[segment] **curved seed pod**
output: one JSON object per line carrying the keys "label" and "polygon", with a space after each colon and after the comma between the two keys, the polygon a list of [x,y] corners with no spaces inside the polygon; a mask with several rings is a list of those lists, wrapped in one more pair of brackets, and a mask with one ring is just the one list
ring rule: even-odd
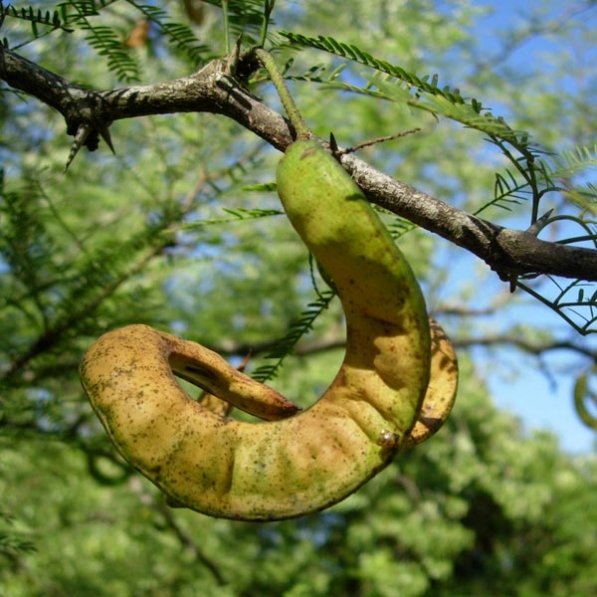
{"label": "curved seed pod", "polygon": [[590,371],[579,375],[575,383],[573,395],[575,407],[579,417],[588,428],[597,431],[597,416],[591,413],[587,404],[591,401],[597,406],[597,397],[593,391],[589,388],[588,377],[591,373],[595,373],[597,369],[595,367]]}
{"label": "curved seed pod", "polygon": [[[458,384],[458,362],[453,346],[439,323],[432,318],[429,318],[431,337],[431,352],[430,379],[416,423],[405,441],[405,448],[411,448],[427,440],[439,430],[447,420],[455,401]],[[230,403],[220,399],[212,394],[206,393],[198,400],[202,406],[217,414],[228,416],[233,407]],[[277,413],[272,409],[270,413],[272,421]],[[264,410],[270,409],[269,405],[263,404]]]}
{"label": "curved seed pod", "polygon": [[[223,417],[228,417],[233,408],[233,404],[214,395],[204,390],[197,399],[201,406]],[[250,354],[243,359],[240,365],[236,367],[237,371],[243,372],[250,359]],[[269,413],[272,415],[268,420],[275,420],[283,417],[276,407]],[[301,410],[300,407],[296,406],[296,411]],[[295,412],[288,412],[289,416]],[[263,416],[260,418],[268,418]]]}
{"label": "curved seed pod", "polygon": [[[429,318],[431,337],[431,358],[429,383],[417,421],[414,427],[405,442],[405,448],[411,448],[421,443],[433,435],[443,426],[451,411],[455,401],[458,384],[458,367],[457,358],[453,346],[439,323],[432,318]],[[328,286],[336,291],[334,281],[322,265],[316,260],[317,267],[321,276]]]}
{"label": "curved seed pod", "polygon": [[411,448],[424,441],[433,435],[442,427],[450,413],[455,401],[458,384],[458,364],[454,349],[449,339],[438,322],[430,317],[431,345],[431,358],[429,383],[417,421],[405,443],[405,448]]}
{"label": "curved seed pod", "polygon": [[[278,192],[288,217],[306,245],[333,278],[346,315],[347,343],[344,361],[332,384],[312,407],[290,418],[287,410],[296,407],[262,384],[256,383],[205,348],[143,326],[132,326],[103,335],[86,353],[81,368],[82,381],[95,410],[121,454],[177,504],[214,516],[246,520],[270,520],[294,517],[328,507],[349,495],[390,462],[397,451],[403,448],[419,414],[430,375],[430,332],[423,297],[409,266],[355,183],[330,154],[314,141],[297,141],[289,147],[277,171]],[[191,399],[176,382],[173,374],[199,384],[204,389],[251,412],[271,413],[271,404],[278,404],[282,420],[254,423],[236,421],[216,415]]]}

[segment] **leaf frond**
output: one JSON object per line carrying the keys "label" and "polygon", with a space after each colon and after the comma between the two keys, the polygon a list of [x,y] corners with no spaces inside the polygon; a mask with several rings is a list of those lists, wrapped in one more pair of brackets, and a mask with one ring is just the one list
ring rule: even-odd
{"label": "leaf frond", "polygon": [[552,157],[553,165],[551,172],[552,176],[557,177],[567,177],[572,176],[579,172],[588,168],[593,168],[597,167],[597,144],[591,147],[587,146],[578,146],[572,150],[564,150]]}
{"label": "leaf frond", "polygon": [[[75,328],[81,330],[93,328],[97,314],[105,307],[103,302],[146,266],[151,259],[161,256],[166,247],[171,246],[173,224],[180,218],[174,210],[164,210],[152,224],[126,238],[118,238],[99,244],[89,241],[84,232],[72,230],[53,208],[39,185],[31,183],[17,191],[0,191],[0,265],[3,274],[0,283],[0,304],[3,308],[3,325],[18,338],[10,349],[12,363],[5,373],[8,378],[27,363],[44,353],[68,345]],[[53,255],[60,254],[65,246],[76,248],[77,258],[60,260]]]}
{"label": "leaf frond", "polygon": [[329,306],[336,294],[334,290],[325,290],[318,293],[317,297],[313,302],[309,303],[307,307],[289,327],[287,332],[263,358],[276,361],[272,363],[267,363],[254,370],[251,375],[254,379],[263,383],[273,379],[277,376],[285,358],[292,353],[297,344],[304,335],[311,331],[316,320]]}
{"label": "leaf frond", "polygon": [[[302,77],[306,80],[322,82],[329,87],[405,104],[428,112],[437,117],[444,117],[485,134],[487,140],[497,146],[512,164],[516,177],[511,185],[506,185],[503,174],[496,179],[494,199],[477,210],[482,211],[493,205],[508,210],[511,206],[532,199],[531,224],[538,218],[540,201],[548,192],[560,189],[552,182],[553,178],[541,159],[548,151],[531,142],[528,132],[511,128],[503,118],[494,116],[491,109],[475,98],[464,98],[459,89],[445,85],[440,87],[438,75],[421,77],[398,66],[376,58],[353,45],[341,42],[329,36],[313,38],[284,31],[280,35],[294,48],[314,48],[360,64],[377,71],[364,86],[334,78],[325,80],[318,69]],[[507,178],[513,178],[511,174],[506,171]]]}
{"label": "leaf frond", "polygon": [[581,335],[597,334],[597,287],[595,283],[577,280],[563,284],[551,276],[547,276],[555,290],[553,296],[549,296],[545,290],[538,291],[526,283],[518,281],[517,286],[553,311]]}
{"label": "leaf frond", "polygon": [[[227,5],[228,21],[231,31],[237,35],[242,35],[249,43],[253,43],[262,26],[264,15],[264,4],[263,0],[228,0]],[[209,4],[222,8],[222,4],[221,0],[204,0]]]}
{"label": "leaf frond", "polygon": [[255,208],[251,209],[243,208],[224,208],[223,211],[229,215],[228,217],[212,218],[199,220],[180,225],[176,227],[176,231],[188,231],[201,229],[213,225],[227,224],[235,222],[251,220],[280,215],[284,215],[284,211],[273,209],[261,209]]}
{"label": "leaf frond", "polygon": [[465,99],[458,88],[452,88],[446,85],[440,88],[437,75],[420,77],[398,66],[376,58],[354,45],[341,42],[331,37],[321,36],[314,38],[282,30],[280,34],[293,47],[308,47],[327,52],[339,57],[353,61],[391,77],[391,79],[377,77],[364,88],[343,83],[338,84],[347,90],[406,102],[415,107],[439,114],[491,135],[496,135],[520,148],[527,148],[530,136],[524,131],[515,131],[508,126],[503,119],[493,116],[490,109],[486,108],[480,100],[473,98]]}
{"label": "leaf frond", "polygon": [[136,82],[140,80],[138,63],[130,53],[124,48],[120,35],[110,27],[105,25],[94,25],[86,19],[81,24],[81,28],[87,32],[85,38],[91,46],[97,51],[98,55],[107,57],[107,65],[110,71],[115,73],[119,80],[128,83]]}
{"label": "leaf frond", "polygon": [[[48,10],[42,11],[42,9],[31,6],[20,6],[18,9],[10,4],[5,7],[0,1],[0,16],[3,19],[7,17],[30,23],[32,39],[37,39],[55,30],[62,30],[70,34],[73,30],[67,26],[67,21],[63,16],[63,11],[59,10],[52,11]],[[9,46],[8,39],[4,38],[2,43],[7,49]],[[45,29],[40,32],[40,26]],[[22,46],[16,46],[15,49]]]}
{"label": "leaf frond", "polygon": [[186,24],[172,21],[166,11],[158,7],[140,3],[133,0],[126,0],[133,6],[142,13],[144,17],[156,25],[171,45],[177,50],[185,54],[193,63],[200,64],[212,57],[210,48],[206,45],[200,42],[191,27]]}

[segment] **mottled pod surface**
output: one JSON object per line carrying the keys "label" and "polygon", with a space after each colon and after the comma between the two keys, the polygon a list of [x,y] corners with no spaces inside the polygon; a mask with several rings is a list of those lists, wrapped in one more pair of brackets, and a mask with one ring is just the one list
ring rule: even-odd
{"label": "mottled pod surface", "polygon": [[[420,413],[430,374],[430,330],[423,297],[410,267],[355,183],[329,153],[314,141],[297,141],[289,147],[277,170],[278,192],[288,218],[310,251],[333,279],[346,314],[347,343],[344,361],[334,380],[318,401],[302,412],[272,389],[257,383],[202,346],[138,324],[103,335],[86,353],[81,368],[82,381],[94,408],[120,453],[165,493],[171,501],[209,515],[242,520],[272,520],[294,517],[322,509],[346,497],[388,464],[397,451],[410,445],[408,439]],[[177,383],[175,375],[196,383],[209,392],[269,421],[251,423],[234,420],[208,410],[187,395]]]}

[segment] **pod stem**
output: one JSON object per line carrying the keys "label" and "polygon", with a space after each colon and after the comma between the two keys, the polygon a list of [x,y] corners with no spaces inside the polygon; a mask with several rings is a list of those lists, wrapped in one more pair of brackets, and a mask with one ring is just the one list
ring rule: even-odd
{"label": "pod stem", "polygon": [[282,74],[272,57],[267,51],[262,48],[255,48],[255,54],[269,75],[273,84],[274,85],[290,121],[295,129],[297,135],[297,139],[308,139],[311,135],[310,131],[302,117],[298,108],[295,103],[285,82]]}
{"label": "pod stem", "polygon": [[229,25],[228,4],[228,0],[222,0],[221,4],[222,6],[224,24],[225,42],[225,51],[227,56],[230,55],[231,48],[230,47],[230,34]]}

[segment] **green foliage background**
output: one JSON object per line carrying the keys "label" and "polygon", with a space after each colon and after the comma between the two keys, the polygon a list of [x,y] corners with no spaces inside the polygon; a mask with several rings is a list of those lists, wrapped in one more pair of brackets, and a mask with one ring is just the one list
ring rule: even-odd
{"label": "green foliage background", "polygon": [[[278,155],[249,131],[216,115],[181,114],[116,122],[111,130],[118,155],[101,150],[78,156],[66,176],[62,173],[70,147],[60,117],[48,107],[3,87],[0,91],[2,181],[0,201],[0,338],[0,595],[5,596],[324,596],[591,596],[597,594],[596,454],[563,454],[553,434],[524,430],[516,419],[493,406],[476,353],[467,352],[472,329],[489,339],[505,325],[520,338],[557,342],[562,333],[557,324],[532,325],[516,313],[525,300],[517,294],[506,300],[494,277],[479,265],[461,285],[449,274],[462,253],[419,229],[403,235],[399,241],[422,282],[431,310],[460,344],[461,385],[454,415],[437,437],[405,455],[346,501],[320,514],[282,523],[252,524],[216,520],[165,506],[158,492],[116,457],[80,388],[76,368],[84,350],[101,332],[132,322],[145,322],[201,342],[237,361],[254,346],[253,370],[264,363],[263,355],[315,297],[307,253],[283,217],[254,210],[279,210],[275,193],[247,191],[244,186],[272,182]],[[551,18],[556,3],[534,3],[532,13],[502,39],[504,58],[484,65],[476,27],[487,10],[475,4],[440,0],[350,2],[278,1],[271,30],[272,42],[280,42],[279,29],[314,37],[331,35],[415,73],[433,72],[499,107],[547,146],[560,150],[593,144],[597,110],[591,102],[597,83],[595,69],[581,54],[594,32],[581,11],[554,28]],[[296,50],[277,53],[281,64],[291,58],[292,91],[312,128],[324,137],[331,129],[344,146],[418,126],[422,133],[362,150],[363,157],[384,171],[466,210],[474,211],[491,200],[496,171],[506,165],[500,152],[485,143],[481,134],[402,104],[342,92],[328,84],[303,80],[312,66],[327,74],[343,62],[329,53]],[[29,23],[8,18],[1,32],[21,54],[82,85],[104,90],[136,80],[149,83],[184,76],[224,49],[221,11],[210,2],[201,25],[190,24],[181,3],[151,2],[142,14],[140,2],[97,2],[98,16],[84,16],[92,3],[39,2],[40,7],[80,15],[65,24],[71,32],[39,25],[35,40]],[[334,301],[301,344],[301,356],[288,357],[274,386],[306,405],[328,384],[341,359],[342,322],[340,306]],[[507,48],[546,32],[557,40],[559,51],[523,71],[512,70]],[[148,39],[133,49],[122,43],[143,15],[153,18]],[[510,213],[492,204],[483,215],[505,224],[529,210],[522,201]],[[232,21],[252,19],[261,2],[232,2]],[[338,81],[352,85],[364,80],[366,69],[353,64]],[[584,83],[577,93],[553,84],[561,75]],[[253,90],[276,107],[277,97],[265,82]],[[571,66],[560,51],[569,42],[579,57]],[[498,366],[506,358],[497,340],[491,347]],[[569,376],[587,365],[579,356]],[[246,35],[258,35],[258,27],[245,25]],[[558,196],[552,201],[563,210],[568,204]]]}

